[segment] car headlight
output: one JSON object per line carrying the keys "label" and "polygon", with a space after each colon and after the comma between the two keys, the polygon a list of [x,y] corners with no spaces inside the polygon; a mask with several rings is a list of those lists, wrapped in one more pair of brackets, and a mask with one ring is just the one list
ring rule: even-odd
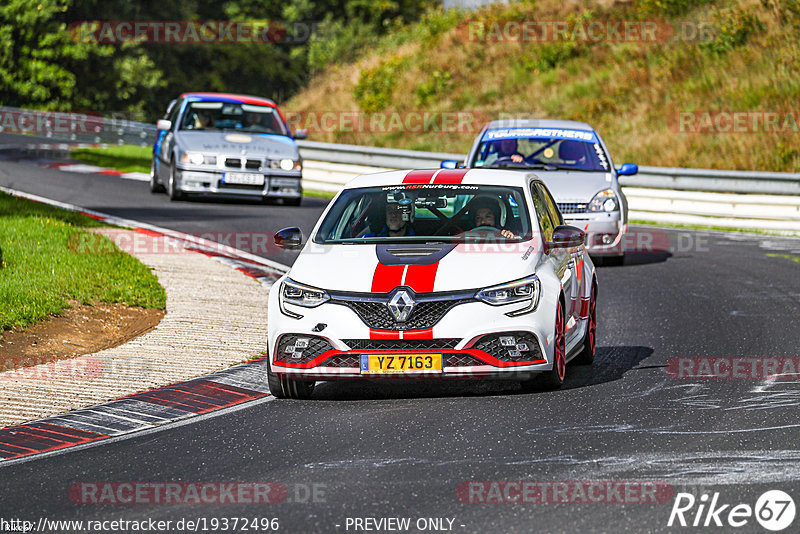
{"label": "car headlight", "polygon": [[528,304],[524,307],[507,313],[508,316],[515,316],[530,312],[536,309],[539,301],[541,284],[536,274],[528,277],[518,280],[482,289],[476,294],[476,298],[481,301],[490,305],[496,306],[524,302]]}
{"label": "car headlight", "polygon": [[295,318],[300,318],[303,316],[285,309],[286,303],[308,308],[313,308],[318,306],[329,300],[330,298],[326,291],[299,283],[287,278],[281,285],[279,295],[280,310],[286,315]]}
{"label": "car headlight", "polygon": [[290,171],[294,170],[297,171],[302,170],[302,160],[284,159],[279,160],[271,160],[271,168],[276,169],[280,168],[282,170],[286,171]]}
{"label": "car headlight", "polygon": [[215,165],[216,163],[216,156],[206,156],[201,153],[184,153],[181,159],[181,163],[190,163],[196,165],[200,165],[204,164]]}
{"label": "car headlight", "polygon": [[594,196],[587,207],[588,211],[593,212],[597,212],[601,211],[606,212],[610,212],[619,210],[619,203],[616,195],[612,189],[608,189],[601,191]]}

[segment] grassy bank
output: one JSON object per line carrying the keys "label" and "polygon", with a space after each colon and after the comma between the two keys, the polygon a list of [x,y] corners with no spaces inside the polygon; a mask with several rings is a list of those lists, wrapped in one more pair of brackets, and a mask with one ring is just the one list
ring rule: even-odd
{"label": "grassy bank", "polygon": [[149,173],[152,157],[152,148],[148,146],[146,147],[127,145],[95,148],[82,148],[71,151],[70,156],[74,159],[81,161],[85,163],[106,168],[111,168],[126,172],[138,172]]}
{"label": "grassy bank", "polygon": [[[0,193],[0,244],[2,248],[3,264],[0,270],[0,332],[6,329],[25,326],[41,320],[52,314],[58,314],[68,306],[68,299],[90,304],[97,301],[160,309],[166,307],[166,294],[151,271],[135,258],[124,253],[98,254],[76,251],[69,245],[80,241],[87,228],[102,226],[99,222],[82,215]],[[120,250],[109,240],[106,247],[98,247],[99,251]],[[92,237],[91,242],[96,244],[98,238]]]}
{"label": "grassy bank", "polygon": [[[800,95],[800,30],[800,3],[794,0],[643,0],[635,2],[527,0],[465,13],[432,11],[418,23],[391,31],[377,44],[364,50],[357,61],[334,64],[313,78],[305,90],[283,105],[284,110],[323,122],[325,111],[355,111],[392,117],[391,113],[465,111],[474,114],[476,129],[486,120],[512,115],[583,120],[592,123],[604,135],[616,162],[631,161],[644,165],[796,171],[800,168],[800,120],[796,104]],[[474,132],[415,131],[411,128],[362,129],[346,121],[311,130],[311,140],[464,153],[474,137]],[[675,32],[660,32],[658,41],[572,38],[540,41],[506,39],[496,30],[505,24],[525,21],[563,21],[575,27],[580,23],[625,21],[657,23]],[[714,119],[733,112],[778,113],[778,128],[755,123],[736,133],[709,130],[693,133],[679,122],[680,113],[696,113],[694,126],[702,126],[705,111]]]}

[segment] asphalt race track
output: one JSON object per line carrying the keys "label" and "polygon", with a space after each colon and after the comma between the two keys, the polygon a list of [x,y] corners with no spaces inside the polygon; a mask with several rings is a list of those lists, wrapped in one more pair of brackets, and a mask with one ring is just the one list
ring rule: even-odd
{"label": "asphalt race track", "polygon": [[[760,494],[775,489],[800,497],[800,385],[796,379],[743,378],[731,379],[673,378],[666,369],[677,358],[709,357],[772,358],[797,357],[800,326],[800,240],[710,232],[636,228],[666,245],[657,251],[634,252],[625,266],[599,268],[598,353],[592,368],[569,366],[565,387],[561,391],[523,393],[515,383],[330,382],[319,385],[311,402],[262,400],[185,423],[73,451],[0,467],[3,516],[68,520],[240,518],[278,518],[281,532],[360,532],[353,518],[419,518],[450,518],[431,531],[476,532],[626,532],[703,531],[704,513],[695,527],[666,526],[678,492],[712,496],[718,492],[718,503],[731,505],[719,517],[724,523],[732,506],[743,503],[754,507]],[[150,195],[147,184],[105,176],[73,174],[5,160],[0,163],[0,185],[185,232],[273,232],[285,226],[299,226],[307,235],[327,201],[306,197],[301,208],[216,201],[169,202],[165,195]],[[73,484],[87,482],[276,482],[286,487],[286,500],[269,504],[75,504],[68,493]],[[653,482],[668,493],[656,502],[607,502],[495,503],[471,502],[462,484],[472,481],[534,481],[546,484],[579,481]],[[708,527],[713,531],[764,531],[752,516],[743,529]],[[291,264],[293,255],[268,252],[269,259]],[[685,517],[694,522],[697,505]]]}

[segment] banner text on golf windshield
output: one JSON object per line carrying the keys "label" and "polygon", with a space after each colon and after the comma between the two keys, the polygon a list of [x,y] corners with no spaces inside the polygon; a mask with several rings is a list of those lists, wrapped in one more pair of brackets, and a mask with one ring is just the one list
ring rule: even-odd
{"label": "banner text on golf windshield", "polygon": [[173,520],[157,520],[152,518],[137,520],[118,519],[98,520],[57,520],[45,518],[40,518],[35,522],[17,518],[0,518],[0,532],[46,532],[50,533],[63,532],[185,532],[274,532],[280,530],[279,518],[265,517],[230,516],[232,517],[206,517],[184,518]]}

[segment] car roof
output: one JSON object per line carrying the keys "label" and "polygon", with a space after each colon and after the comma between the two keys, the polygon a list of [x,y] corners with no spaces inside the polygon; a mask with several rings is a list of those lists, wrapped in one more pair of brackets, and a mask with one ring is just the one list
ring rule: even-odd
{"label": "car roof", "polygon": [[470,168],[472,169],[438,169],[416,170],[401,170],[362,175],[355,177],[345,185],[345,189],[406,184],[435,184],[446,183],[468,185],[502,185],[518,187],[525,187],[532,176],[538,181],[540,181],[533,172],[521,172],[517,170],[483,169]]}
{"label": "car roof", "polygon": [[190,92],[181,94],[181,98],[188,98],[197,99],[201,101],[210,101],[217,102],[221,101],[236,102],[247,104],[268,106],[273,107],[277,107],[273,101],[265,98],[255,96],[239,94],[227,93],[201,92]]}
{"label": "car roof", "polygon": [[529,118],[527,119],[502,119],[492,121],[486,124],[485,128],[489,129],[502,128],[535,128],[574,129],[591,131],[595,131],[588,123],[568,120],[542,119],[535,119]]}

